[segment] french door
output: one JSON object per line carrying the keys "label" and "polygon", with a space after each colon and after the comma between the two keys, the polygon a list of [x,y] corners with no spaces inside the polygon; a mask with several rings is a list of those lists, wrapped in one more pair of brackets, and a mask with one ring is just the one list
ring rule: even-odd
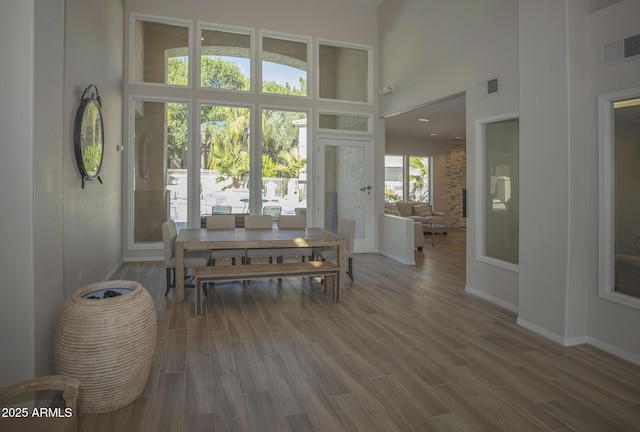
{"label": "french door", "polygon": [[360,253],[371,252],[373,247],[373,140],[363,140],[327,138],[319,138],[319,150],[318,203],[318,220],[320,225],[329,230],[336,231],[338,220],[342,217],[347,217],[355,220],[355,233],[354,252]]}

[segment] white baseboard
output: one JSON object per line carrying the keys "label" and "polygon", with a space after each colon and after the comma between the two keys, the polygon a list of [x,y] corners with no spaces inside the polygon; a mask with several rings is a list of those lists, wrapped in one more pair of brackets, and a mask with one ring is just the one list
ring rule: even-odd
{"label": "white baseboard", "polygon": [[465,292],[466,292],[472,295],[480,298],[515,313],[518,313],[518,309],[517,305],[514,305],[505,301],[473,288],[465,284]]}
{"label": "white baseboard", "polygon": [[585,344],[591,345],[608,353],[637,365],[640,365],[640,356],[621,349],[588,336],[583,336],[572,338],[565,338],[519,318],[518,317],[517,324],[557,343],[567,347]]}
{"label": "white baseboard", "polygon": [[568,343],[569,341],[565,338],[536,325],[518,317],[516,323],[520,326],[557,343],[564,346],[569,346],[576,345],[583,343],[586,343],[586,339],[579,341],[577,339],[572,341],[570,345]]}
{"label": "white baseboard", "polygon": [[588,337],[587,343],[597,348],[637,365],[640,365],[640,356],[621,349],[617,347],[613,346],[590,337]]}
{"label": "white baseboard", "polygon": [[106,281],[111,280],[113,276],[120,267],[122,264],[122,262],[121,262],[117,264],[106,274],[102,281]]}

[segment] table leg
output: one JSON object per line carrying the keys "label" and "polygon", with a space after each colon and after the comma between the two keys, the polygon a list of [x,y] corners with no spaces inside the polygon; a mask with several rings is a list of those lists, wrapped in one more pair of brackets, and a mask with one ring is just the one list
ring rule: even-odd
{"label": "table leg", "polygon": [[175,297],[177,301],[184,301],[184,282],[185,278],[184,269],[184,246],[182,243],[176,242],[175,253]]}
{"label": "table leg", "polygon": [[348,261],[346,246],[346,240],[342,238],[337,249],[337,256],[338,263],[340,270],[340,274],[338,279],[336,282],[336,293],[334,296],[334,301],[338,303],[341,294],[345,287],[346,275],[347,271]]}

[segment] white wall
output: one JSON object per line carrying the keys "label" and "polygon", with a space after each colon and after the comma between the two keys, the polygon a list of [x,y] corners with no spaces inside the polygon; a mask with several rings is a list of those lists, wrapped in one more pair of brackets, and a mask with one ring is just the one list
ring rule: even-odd
{"label": "white wall", "polygon": [[2,153],[0,160],[0,199],[2,203],[0,213],[4,228],[3,240],[0,244],[0,267],[3,277],[0,292],[0,338],[3,342],[3,348],[0,354],[0,387],[34,376],[34,303],[33,210],[33,157],[34,83],[34,61],[33,54],[35,1],[31,0],[17,2],[3,0],[0,4],[0,40],[13,42],[0,44],[1,58],[12,60],[3,62],[0,84],[0,146]]}
{"label": "white wall", "polygon": [[[565,337],[567,267],[569,234],[568,204],[569,192],[569,151],[568,50],[566,34],[567,12],[565,2],[552,0],[533,1],[521,0],[519,6],[520,108],[520,237],[519,322],[532,328],[546,331],[550,336]],[[544,23],[544,29],[541,33],[540,26]]]}
{"label": "white wall", "polygon": [[378,232],[379,244],[378,253],[403,264],[408,265],[415,265],[415,221],[408,218],[386,214],[379,214],[379,234]]}
{"label": "white wall", "polygon": [[34,222],[33,226],[34,248],[34,267],[35,375],[43,375],[52,372],[53,337],[57,313],[64,300],[63,281],[63,254],[56,251],[63,251],[63,155],[65,146],[63,144],[63,125],[64,111],[60,108],[63,104],[64,38],[64,0],[36,0],[35,23],[34,123],[33,184]]}
{"label": "white wall", "polygon": [[[120,233],[121,227],[121,162],[113,150],[121,135],[123,0],[113,0],[88,5],[76,0],[27,0],[19,2],[3,1],[0,5],[0,48],[3,58],[12,60],[3,63],[3,78],[0,83],[0,123],[2,150],[0,169],[2,221],[7,229],[0,249],[3,286],[0,292],[1,334],[4,348],[0,356],[0,386],[36,376],[53,373],[53,329],[63,298],[79,286],[76,268],[83,265],[85,282],[101,280],[121,261]],[[73,158],[72,127],[81,87],[94,79],[101,88],[105,109],[107,151],[104,175],[105,185],[82,191],[78,172]]]}
{"label": "white wall", "polygon": [[[516,0],[485,0],[470,2],[463,0],[431,0],[427,1],[385,0],[379,8],[378,20],[381,60],[381,86],[394,85],[397,91],[384,97],[381,115],[387,115],[403,111],[464,92],[466,96],[467,138],[467,210],[467,289],[513,310],[518,308],[518,274],[477,261],[475,257],[475,198],[473,182],[475,175],[475,149],[474,122],[478,119],[518,111],[518,17]],[[482,98],[478,91],[478,83],[498,77],[501,89],[498,94]]]}
{"label": "white wall", "polygon": [[[102,280],[122,262],[122,153],[115,149],[122,141],[124,6],[122,0],[112,0],[101,2],[88,2],[81,0],[66,0],[65,40],[63,172],[64,206],[64,287],[66,297],[81,286]],[[101,96],[105,137],[104,159],[100,176],[102,184],[97,181],[87,181],[83,189],[73,150],[73,127],[82,92],[91,83],[96,85]]]}

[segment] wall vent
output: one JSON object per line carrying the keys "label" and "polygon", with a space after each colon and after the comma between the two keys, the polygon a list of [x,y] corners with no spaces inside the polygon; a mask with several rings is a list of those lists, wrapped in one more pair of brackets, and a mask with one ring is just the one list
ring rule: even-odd
{"label": "wall vent", "polygon": [[602,46],[602,64],[607,65],[615,63],[636,57],[640,54],[640,33],[626,38],[607,43]]}
{"label": "wall vent", "polygon": [[477,83],[477,91],[478,97],[483,97],[496,94],[500,92],[499,81],[498,77]]}
{"label": "wall vent", "polygon": [[636,34],[638,35],[631,36],[624,39],[624,59],[629,58],[640,54],[640,34]]}
{"label": "wall vent", "polygon": [[487,81],[487,95],[491,94],[496,93],[499,91],[498,84],[498,80],[499,79],[495,78]]}

